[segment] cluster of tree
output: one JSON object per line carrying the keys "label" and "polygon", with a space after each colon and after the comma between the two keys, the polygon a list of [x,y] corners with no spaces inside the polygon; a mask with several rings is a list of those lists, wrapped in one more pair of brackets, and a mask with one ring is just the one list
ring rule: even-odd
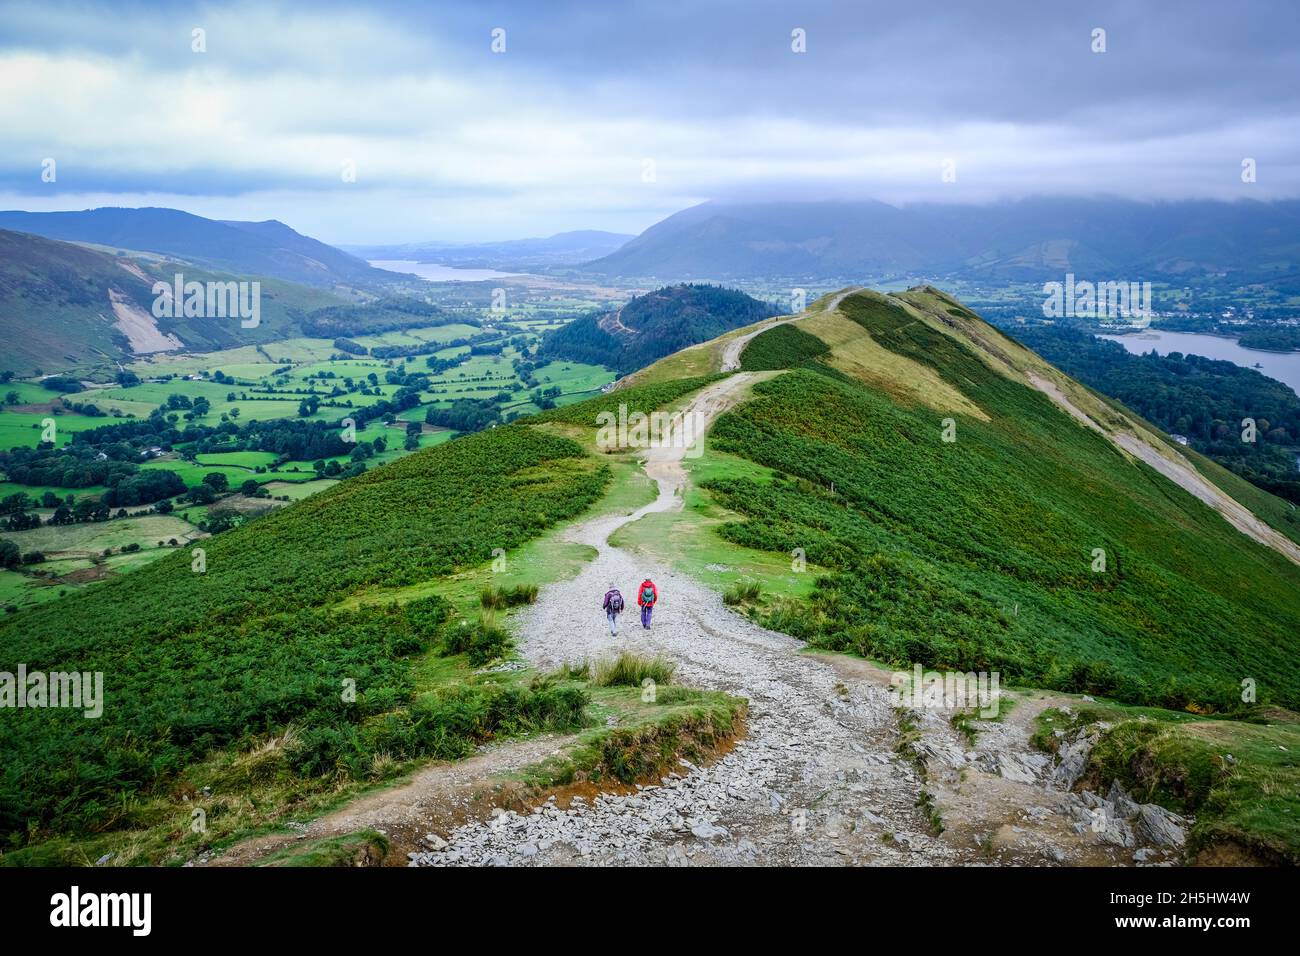
{"label": "cluster of tree", "polygon": [[368,469],[364,461],[354,461],[345,466],[336,460],[327,461],[319,460],[312,465],[318,477],[344,479],[354,477],[363,473]]}
{"label": "cluster of tree", "polygon": [[123,478],[105,490],[100,499],[109,507],[131,506],[149,504],[178,494],[185,489],[184,483],[177,473],[168,469],[142,470],[133,475]]}
{"label": "cluster of tree", "polygon": [[108,521],[112,516],[111,505],[102,498],[98,500],[89,498],[78,499],[72,506],[63,505],[56,509],[48,521],[50,525],[69,525],[77,523],[99,522]]}
{"label": "cluster of tree", "polygon": [[[39,500],[23,492],[11,494],[0,500],[0,515],[7,515],[21,513],[30,508],[36,507],[55,508],[65,501],[52,491],[46,490]],[[70,495],[66,500],[70,504],[76,497]]]}
{"label": "cluster of tree", "polygon": [[408,422],[405,431],[404,449],[407,451],[416,451],[419,447],[419,439],[422,432],[422,426],[417,422]]}
{"label": "cluster of tree", "polygon": [[[555,408],[562,391],[559,386],[552,386],[545,389],[538,389],[532,393],[531,398],[532,402],[541,410],[549,410]],[[500,400],[500,394],[497,399]]]}
{"label": "cluster of tree", "polygon": [[38,551],[32,551],[21,554],[18,545],[13,542],[5,540],[0,540],[0,568],[12,569],[22,565],[41,564],[45,559],[45,553]]}
{"label": "cluster of tree", "polygon": [[52,375],[41,380],[42,387],[63,393],[75,393],[85,390],[81,381],[73,377],[67,376]]}
{"label": "cluster of tree", "polygon": [[582,317],[544,335],[539,354],[543,360],[569,360],[606,366],[626,375],[684,347],[714,338],[727,331],[776,315],[778,310],[737,290],[704,284],[685,284],[667,287],[633,298],[617,314],[617,323],[606,322],[613,331],[600,327],[605,315],[595,314]]}
{"label": "cluster of tree", "polygon": [[[338,423],[285,419],[239,424],[229,421],[210,426],[190,423],[181,428],[157,413],[147,420],[107,425],[77,433],[68,447],[106,453],[111,458],[122,456],[122,449],[126,449],[126,457],[138,458],[140,450],[158,446],[169,451],[173,446],[193,443],[196,455],[216,450],[225,451],[254,450],[272,452],[282,459],[307,461],[347,454],[351,446],[344,441]],[[361,424],[363,410],[358,409],[353,417]]]}
{"label": "cluster of tree", "polygon": [[333,347],[344,353],[351,355],[365,355],[369,354],[369,350],[364,346],[349,339],[340,337],[335,339],[333,343]]}
{"label": "cluster of tree", "polygon": [[9,569],[16,568],[21,562],[21,552],[19,547],[11,541],[5,540],[0,540],[0,568]]}
{"label": "cluster of tree", "polygon": [[1275,351],[1290,351],[1300,349],[1300,326],[1262,325],[1246,329],[1239,337],[1238,344],[1245,348]]}
{"label": "cluster of tree", "polygon": [[16,512],[8,517],[4,526],[5,530],[13,532],[27,530],[40,527],[41,522],[39,514],[33,513]]}
{"label": "cluster of tree", "polygon": [[[61,404],[73,412],[88,417],[107,417],[107,413],[97,405],[91,402],[84,403],[63,399]],[[121,412],[117,409],[113,409],[112,413],[114,417],[121,417]]]}
{"label": "cluster of tree", "polygon": [[468,352],[460,355],[448,358],[442,358],[435,356],[430,356],[424,361],[431,375],[440,375],[466,362],[470,356]]}
{"label": "cluster of tree", "polygon": [[478,432],[501,422],[499,407],[494,399],[475,399],[461,398],[453,401],[450,407],[441,409],[431,406],[427,409],[425,421],[429,424],[462,432]]}
{"label": "cluster of tree", "polygon": [[443,325],[463,323],[478,326],[478,321],[468,318],[448,316],[442,309],[417,299],[406,297],[387,297],[366,305],[338,305],[315,310],[300,318],[301,328],[306,335],[331,339],[358,335],[379,334],[398,329],[414,327],[435,327]]}
{"label": "cluster of tree", "polygon": [[[74,443],[62,449],[18,447],[0,452],[0,466],[9,481],[19,484],[38,486],[57,486],[67,488],[82,488],[103,485],[112,485],[136,472],[138,468],[131,459],[137,457],[130,447],[115,443],[108,446],[102,451]],[[100,453],[107,455],[105,459],[97,458]]]}

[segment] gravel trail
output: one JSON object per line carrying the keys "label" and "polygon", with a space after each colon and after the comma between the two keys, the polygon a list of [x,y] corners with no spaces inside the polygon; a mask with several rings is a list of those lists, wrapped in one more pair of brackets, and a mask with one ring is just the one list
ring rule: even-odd
{"label": "gravel trail", "polygon": [[[747,733],[732,751],[705,768],[683,765],[679,772],[627,796],[601,795],[561,810],[551,802],[528,815],[502,811],[487,821],[470,823],[451,833],[446,849],[416,856],[421,864],[690,863],[911,863],[923,865],[955,861],[956,852],[928,834],[927,821],[915,805],[922,785],[914,766],[893,752],[898,732],[887,690],[876,681],[845,679],[826,660],[799,654],[801,642],[755,625],[726,608],[718,595],[687,578],[606,543],[613,531],[651,512],[680,508],[685,477],[679,448],[647,451],[646,472],[658,482],[659,498],[631,515],[607,516],[573,527],[567,537],[598,549],[599,554],[575,579],[548,586],[518,622],[524,656],[541,669],[630,651],[668,656],[679,664],[676,680],[684,684],[727,691],[751,701]],[[622,616],[618,638],[611,638],[599,602],[611,581],[630,599],[646,575],[656,580],[661,594],[650,631],[642,630],[635,605]],[[693,403],[693,409],[711,421],[751,379],[740,373],[705,390]]]}

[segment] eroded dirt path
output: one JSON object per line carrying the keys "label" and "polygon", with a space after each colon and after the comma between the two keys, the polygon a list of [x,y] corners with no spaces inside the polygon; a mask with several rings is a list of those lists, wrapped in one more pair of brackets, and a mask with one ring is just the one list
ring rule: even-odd
{"label": "eroded dirt path", "polygon": [[1300,564],[1300,546],[1270,526],[1200,473],[1188,460],[1171,449],[1158,449],[1138,436],[1126,431],[1107,431],[1064,395],[1056,385],[1031,372],[1027,376],[1030,383],[1083,425],[1097,431],[1133,457],[1141,461],[1216,511],[1234,528],[1263,545],[1274,549],[1296,564]]}
{"label": "eroded dirt path", "polygon": [[422,846],[422,837],[432,832],[447,832],[471,819],[487,816],[494,806],[508,805],[518,799],[519,788],[509,785],[509,775],[560,752],[576,738],[549,734],[522,741],[509,741],[484,747],[473,757],[453,763],[435,762],[423,768],[404,783],[359,797],[337,810],[296,826],[291,834],[277,833],[242,841],[204,863],[216,866],[252,866],[267,856],[299,841],[341,836],[367,828],[379,830],[389,837],[397,858],[404,860],[407,853]]}

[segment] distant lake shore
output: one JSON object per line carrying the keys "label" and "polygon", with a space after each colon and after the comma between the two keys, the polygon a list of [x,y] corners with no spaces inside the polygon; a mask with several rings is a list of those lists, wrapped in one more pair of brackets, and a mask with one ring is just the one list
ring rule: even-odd
{"label": "distant lake shore", "polygon": [[458,268],[436,263],[426,263],[413,260],[369,260],[369,266],[393,272],[409,274],[434,282],[462,281],[466,282],[485,281],[495,279],[518,278],[525,275],[524,273],[503,272],[487,269]]}
{"label": "distant lake shore", "polygon": [[1162,355],[1177,352],[1230,361],[1239,366],[1254,369],[1289,386],[1292,390],[1300,394],[1300,352],[1278,352],[1245,348],[1235,338],[1211,334],[1145,329],[1138,332],[1122,334],[1102,334],[1097,337],[1120,343],[1131,354],[1144,354],[1153,350]]}

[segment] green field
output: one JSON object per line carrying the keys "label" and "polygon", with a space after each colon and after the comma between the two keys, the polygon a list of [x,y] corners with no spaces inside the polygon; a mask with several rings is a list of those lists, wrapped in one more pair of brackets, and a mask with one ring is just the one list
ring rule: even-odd
{"label": "green field", "polygon": [[[148,514],[133,517],[66,525],[49,525],[22,531],[0,531],[0,539],[14,543],[22,553],[41,552],[46,560],[23,566],[20,571],[4,571],[0,576],[0,606],[20,609],[53,600],[143,566],[180,546],[201,536],[199,529],[180,517]],[[139,546],[137,551],[123,553],[123,546]]]}
{"label": "green field", "polygon": [[257,467],[268,467],[277,460],[278,456],[271,452],[255,451],[239,451],[233,452],[199,454],[195,456],[196,461],[203,465],[216,465],[229,466],[251,470]]}
{"label": "green field", "polygon": [[0,384],[0,397],[8,397],[11,393],[17,396],[19,404],[40,404],[54,401],[62,397],[63,393],[46,388],[34,381],[12,381],[5,384]]}
{"label": "green field", "polygon": [[0,448],[10,448],[18,446],[34,447],[41,442],[45,426],[43,422],[50,418],[54,423],[54,442],[57,447],[62,447],[70,442],[74,433],[108,423],[111,419],[86,416],[64,411],[56,414],[49,412],[19,412],[6,409],[0,411]]}
{"label": "green field", "polygon": [[138,517],[60,526],[47,525],[34,529],[16,532],[0,532],[0,538],[15,542],[23,552],[40,551],[48,555],[74,553],[96,554],[108,548],[117,548],[134,542],[146,547],[156,547],[156,541],[174,538],[183,540],[197,533],[194,527],[177,517],[169,515],[147,515]]}
{"label": "green field", "polygon": [[[237,425],[284,420],[333,424],[381,401],[391,400],[401,387],[386,379],[392,373],[426,372],[425,355],[394,359],[339,355],[332,339],[297,338],[197,355],[157,355],[134,363],[130,368],[145,380],[133,386],[98,386],[66,397],[68,401],[91,402],[109,415],[94,417],[70,413],[15,411],[0,405],[0,448],[37,447],[43,419],[54,418],[58,448],[67,446],[75,432],[125,421],[140,420],[178,395],[190,403],[201,398],[210,404],[204,415],[182,406],[166,412],[180,429],[190,422],[210,428],[228,421]],[[531,414],[539,410],[511,363],[522,355],[514,344],[498,355],[473,356],[460,366],[429,376],[428,387],[419,392],[420,405],[400,411],[398,421],[423,423],[429,408],[448,408],[459,400],[493,400],[503,391],[512,396],[500,405],[503,419]],[[312,461],[292,461],[273,467],[280,457],[271,451],[205,449],[197,452],[183,444],[174,451],[142,463],[144,471],[164,469],[176,472],[188,486],[199,484],[207,473],[222,473],[235,488],[246,480],[302,482],[313,476]],[[534,387],[561,391],[550,399],[561,405],[583,400],[613,379],[613,374],[602,367],[573,363],[552,363],[536,368]],[[367,346],[435,344],[480,333],[469,323],[408,329],[354,339]],[[405,430],[372,420],[358,430],[359,442],[382,436],[389,447],[365,462],[370,469],[405,456]],[[103,493],[103,486],[20,485],[0,477],[0,491],[40,496],[48,490],[62,498],[92,498]],[[63,397],[33,381],[14,381],[9,385],[19,402],[60,405]],[[417,439],[419,448],[431,447],[452,437],[453,432],[427,426]],[[539,329],[552,323],[542,311],[516,328]],[[457,346],[434,353],[440,360],[465,355],[469,346]],[[316,411],[303,417],[299,405],[310,395],[320,403]],[[326,459],[346,468],[351,462],[349,454]],[[211,377],[220,372],[234,381],[218,382]],[[535,332],[525,332],[525,340],[536,342]]]}

